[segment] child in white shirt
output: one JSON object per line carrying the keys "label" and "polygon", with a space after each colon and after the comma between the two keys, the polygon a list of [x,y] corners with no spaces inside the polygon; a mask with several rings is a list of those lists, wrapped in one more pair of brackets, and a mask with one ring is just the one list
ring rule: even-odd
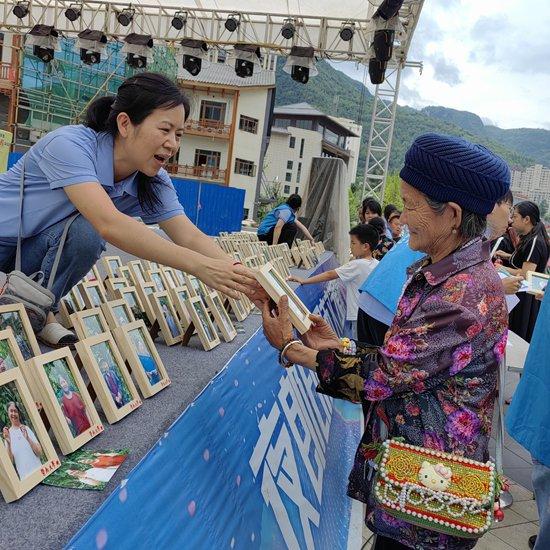
{"label": "child in white shirt", "polygon": [[344,336],[355,339],[357,338],[357,324],[359,288],[379,262],[372,257],[372,252],[379,243],[379,234],[372,226],[365,224],[360,224],[350,230],[350,246],[353,260],[333,270],[327,271],[306,279],[292,275],[287,279],[302,284],[312,284],[340,278],[346,287],[346,320],[344,332]]}

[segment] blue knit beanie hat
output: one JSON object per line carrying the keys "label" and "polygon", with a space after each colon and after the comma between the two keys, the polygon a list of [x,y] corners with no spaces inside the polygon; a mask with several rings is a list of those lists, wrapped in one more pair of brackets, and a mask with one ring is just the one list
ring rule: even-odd
{"label": "blue knit beanie hat", "polygon": [[510,171],[505,161],[481,145],[472,143],[462,138],[432,133],[428,133],[417,137],[406,153],[404,166],[399,175],[407,183],[431,198],[440,202],[455,202],[463,208],[477,214],[486,215],[492,212],[496,202],[505,195],[509,188],[511,179]]}

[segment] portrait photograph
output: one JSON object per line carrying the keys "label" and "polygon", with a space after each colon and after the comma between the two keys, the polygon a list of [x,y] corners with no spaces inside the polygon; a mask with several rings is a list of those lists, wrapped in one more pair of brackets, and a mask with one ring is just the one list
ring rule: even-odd
{"label": "portrait photograph", "polygon": [[165,285],[168,289],[177,287],[179,284],[173,271],[172,268],[166,267],[165,267],[161,269],[161,270],[163,277],[164,275]]}
{"label": "portrait photograph", "polygon": [[98,281],[94,281],[92,282],[82,282],[78,284],[78,288],[85,305],[85,308],[90,309],[88,308],[100,307],[102,303],[106,301],[106,297],[104,291],[102,287]]}
{"label": "portrait photograph", "polygon": [[124,300],[130,309],[135,320],[143,320],[146,326],[150,327],[152,323],[146,311],[142,301],[137,291],[137,287],[130,286],[123,289],[118,289],[115,294],[117,298]]}
{"label": "portrait photograph", "polygon": [[185,304],[188,309],[192,320],[202,345],[204,349],[208,351],[221,343],[213,323],[200,296],[190,298]]}
{"label": "portrait photograph", "polygon": [[0,331],[11,327],[16,342],[25,361],[40,353],[40,349],[26,312],[22,304],[12,304],[8,305],[0,306]]}
{"label": "portrait photograph", "polygon": [[134,283],[143,283],[147,281],[144,268],[139,260],[134,260],[127,263],[127,267],[132,276]]}
{"label": "portrait photograph", "polygon": [[11,369],[0,374],[0,466],[3,474],[0,478],[0,489],[6,501],[10,502],[19,498],[42,480],[59,466],[59,461],[56,454],[30,392],[19,369]]}
{"label": "portrait photograph", "polygon": [[81,340],[107,332],[109,328],[108,324],[100,308],[93,308],[71,315],[71,321],[78,337]]}
{"label": "portrait photograph", "polygon": [[128,281],[123,277],[117,277],[115,278],[110,278],[106,279],[105,284],[106,291],[107,293],[107,297],[112,300],[117,298],[116,293],[116,289],[125,289],[128,285]]}
{"label": "portrait photograph", "polygon": [[191,322],[191,318],[185,303],[190,297],[190,294],[185,284],[169,290],[169,294],[172,300],[173,305],[183,329],[187,331],[187,328]]}
{"label": "portrait photograph", "polygon": [[169,292],[156,292],[150,297],[152,305],[162,334],[166,344],[170,346],[182,341],[184,332],[169,296]]}
{"label": "portrait photograph", "polygon": [[67,347],[37,356],[29,364],[34,381],[35,391],[38,395],[63,454],[71,453],[89,441],[103,431],[103,427],[81,374],[71,352]]}
{"label": "portrait photograph", "polygon": [[[138,296],[144,312],[148,320],[144,320],[147,326],[151,326],[156,320],[156,315],[154,311],[149,298],[153,293],[157,291],[155,283],[149,281],[142,283],[138,283],[135,287],[137,295]],[[137,318],[135,314],[133,315]]]}
{"label": "portrait photograph", "polygon": [[217,292],[215,291],[207,294],[207,301],[210,311],[213,315],[216,323],[223,337],[226,342],[232,341],[237,336],[237,332]]}
{"label": "portrait photograph", "polygon": [[76,348],[88,376],[93,386],[102,408],[109,423],[115,423],[141,405],[141,401],[127,368],[111,334],[102,334],[76,343]]}
{"label": "portrait photograph", "polygon": [[107,277],[112,278],[118,277],[118,270],[123,264],[119,256],[101,256],[100,262]]}
{"label": "portrait photograph", "polygon": [[151,397],[170,384],[170,380],[160,357],[143,321],[136,321],[128,325],[117,328],[113,333],[117,344],[122,355],[129,365],[132,373],[142,394],[146,398]]}
{"label": "portrait photograph", "polygon": [[124,299],[117,299],[115,300],[111,300],[101,304],[101,309],[110,329],[112,330],[119,326],[133,322],[135,319],[130,308]]}
{"label": "portrait photograph", "polygon": [[1,373],[14,368],[21,368],[22,364],[24,360],[13,334],[11,327],[0,331],[0,373]]}
{"label": "portrait photograph", "polygon": [[154,283],[158,292],[163,292],[167,290],[166,286],[161,273],[160,269],[152,269],[148,271],[149,279]]}

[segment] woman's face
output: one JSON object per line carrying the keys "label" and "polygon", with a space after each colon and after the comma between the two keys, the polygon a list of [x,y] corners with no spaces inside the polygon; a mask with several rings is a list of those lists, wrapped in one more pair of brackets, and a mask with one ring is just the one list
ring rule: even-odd
{"label": "woman's face", "polygon": [[185,108],[181,105],[170,109],[156,109],[140,124],[135,126],[129,121],[121,129],[119,121],[119,132],[125,140],[125,146],[127,153],[131,158],[136,169],[150,177],[155,176],[161,168],[165,167],[169,159],[176,154],[179,148],[185,121]]}
{"label": "woman's face", "polygon": [[20,417],[19,412],[17,408],[14,404],[11,404],[8,409],[8,415],[10,420],[12,424],[18,424],[20,421]]}
{"label": "woman's face", "polygon": [[401,179],[401,194],[403,201],[403,209],[400,220],[402,224],[408,226],[410,234],[409,245],[411,249],[424,252],[432,255],[440,249],[443,243],[449,239],[452,233],[452,229],[457,226],[453,208],[446,208],[444,212],[440,214],[435,212],[429,205],[424,194]]}
{"label": "woman's face", "polygon": [[400,219],[400,216],[394,215],[394,216],[390,218],[389,224],[392,234],[393,237],[396,238],[401,237],[402,227]]}
{"label": "woman's face", "polygon": [[511,204],[508,202],[503,202],[500,204],[496,203],[492,212],[487,217],[487,224],[490,234],[488,239],[495,239],[503,235],[507,229],[510,218],[510,214]]}
{"label": "woman's face", "polygon": [[514,210],[512,217],[512,227],[516,230],[519,235],[524,235],[528,233],[531,229],[532,225],[529,216],[523,217],[516,208]]}

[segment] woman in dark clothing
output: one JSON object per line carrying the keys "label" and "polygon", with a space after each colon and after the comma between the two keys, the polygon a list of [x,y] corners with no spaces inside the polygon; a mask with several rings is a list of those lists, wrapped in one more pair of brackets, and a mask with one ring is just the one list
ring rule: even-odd
{"label": "woman in dark clothing", "polygon": [[[529,200],[515,205],[512,221],[512,226],[520,237],[519,243],[512,255],[498,251],[497,254],[507,260],[509,266],[507,270],[513,275],[526,276],[527,271],[536,271],[540,273],[545,273],[547,267],[550,251],[550,242],[544,224],[541,220],[538,206]],[[530,342],[540,306],[540,301],[537,301],[533,295],[523,292],[518,294],[519,302],[509,315],[509,328],[528,342]]]}
{"label": "woman in dark clothing", "polygon": [[385,255],[393,246],[395,244],[393,240],[389,238],[386,234],[386,226],[383,218],[379,217],[375,217],[368,221],[368,224],[374,227],[378,232],[380,236],[380,241],[377,247],[373,250],[372,257],[380,261]]}

